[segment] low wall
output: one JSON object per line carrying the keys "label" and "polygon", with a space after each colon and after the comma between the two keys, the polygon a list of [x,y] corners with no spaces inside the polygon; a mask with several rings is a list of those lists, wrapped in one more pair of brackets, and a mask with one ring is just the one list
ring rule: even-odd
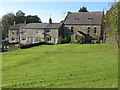
{"label": "low wall", "polygon": [[117,42],[114,36],[109,36],[106,38],[106,42],[104,43],[117,43]]}

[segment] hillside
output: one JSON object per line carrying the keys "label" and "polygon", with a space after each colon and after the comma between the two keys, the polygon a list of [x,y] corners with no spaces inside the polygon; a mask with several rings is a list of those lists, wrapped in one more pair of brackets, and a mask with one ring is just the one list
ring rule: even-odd
{"label": "hillside", "polygon": [[88,44],[87,45],[83,44],[82,45],[78,44],[64,44],[58,45],[60,44],[56,45],[42,45],[40,46],[27,49],[23,49],[14,51],[8,52],[3,53],[3,72],[2,76],[3,80],[3,88],[85,88],[83,87],[90,88],[116,88],[118,83],[117,84],[118,66],[118,62],[117,58],[118,58],[117,54],[118,54],[116,46],[113,43],[112,45],[108,44],[96,44],[92,45]]}

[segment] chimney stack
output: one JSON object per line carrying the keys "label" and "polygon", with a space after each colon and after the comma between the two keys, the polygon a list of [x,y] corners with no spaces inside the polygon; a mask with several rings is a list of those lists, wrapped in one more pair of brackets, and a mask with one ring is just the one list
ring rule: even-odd
{"label": "chimney stack", "polygon": [[15,20],[14,22],[14,26],[16,24]]}
{"label": "chimney stack", "polygon": [[49,24],[52,24],[52,19],[50,17],[49,22]]}

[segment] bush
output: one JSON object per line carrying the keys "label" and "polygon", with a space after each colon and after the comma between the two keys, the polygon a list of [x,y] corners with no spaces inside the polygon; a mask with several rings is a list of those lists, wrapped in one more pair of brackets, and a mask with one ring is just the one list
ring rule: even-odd
{"label": "bush", "polygon": [[92,36],[95,40],[99,40],[100,38],[100,36],[98,35],[92,35]]}
{"label": "bush", "polygon": [[46,43],[41,42],[40,43],[28,44],[19,44],[20,48],[23,49],[32,47],[44,44]]}
{"label": "bush", "polygon": [[62,43],[69,43],[69,39],[68,41],[67,37],[63,38],[62,39]]}
{"label": "bush", "polygon": [[61,44],[62,42],[62,36],[59,36],[58,39],[58,44]]}
{"label": "bush", "polygon": [[83,36],[80,36],[76,35],[75,37],[77,41],[77,43],[82,43],[83,41]]}

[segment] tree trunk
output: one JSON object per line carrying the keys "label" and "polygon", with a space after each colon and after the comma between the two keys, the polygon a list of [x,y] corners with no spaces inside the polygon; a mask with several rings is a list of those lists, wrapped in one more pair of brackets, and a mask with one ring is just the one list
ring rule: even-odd
{"label": "tree trunk", "polygon": [[120,36],[119,35],[115,35],[116,43],[117,41],[117,46],[120,47],[120,42],[119,38]]}

